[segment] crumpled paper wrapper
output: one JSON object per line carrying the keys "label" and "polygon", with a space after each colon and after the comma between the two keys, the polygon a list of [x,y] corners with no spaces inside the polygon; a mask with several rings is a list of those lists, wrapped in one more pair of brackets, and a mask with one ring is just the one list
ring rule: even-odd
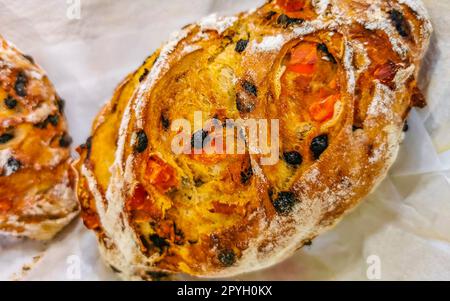
{"label": "crumpled paper wrapper", "polygon": [[[450,280],[450,100],[450,60],[449,1],[437,0],[424,0],[432,18],[435,32],[424,66],[421,83],[430,105],[425,109],[412,111],[409,120],[410,127],[396,163],[383,183],[355,210],[334,229],[314,240],[312,246],[306,247],[285,262],[269,269],[235,278],[244,280]],[[0,29],[2,34],[25,52],[31,54],[48,73],[58,91],[67,101],[66,113],[76,145],[82,143],[89,135],[92,120],[104,103],[112,96],[114,88],[128,73],[133,71],[168,38],[170,33],[213,12],[230,14],[259,5],[264,1],[212,0],[174,0],[168,1],[146,0],[81,0],[81,20],[67,18],[67,11],[73,1],[0,0]],[[0,280],[117,280],[116,276],[100,259],[94,234],[85,229],[77,219],[52,242],[43,243],[20,239],[0,237]]]}

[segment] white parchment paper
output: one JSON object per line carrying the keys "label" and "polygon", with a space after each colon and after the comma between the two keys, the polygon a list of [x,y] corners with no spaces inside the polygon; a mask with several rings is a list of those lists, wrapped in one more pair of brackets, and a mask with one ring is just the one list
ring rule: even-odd
{"label": "white parchment paper", "polygon": [[[247,280],[366,280],[376,278],[383,280],[450,280],[450,99],[450,33],[449,0],[424,0],[431,16],[435,29],[431,47],[427,57],[421,83],[428,98],[429,106],[423,110],[412,111],[409,121],[410,126],[397,161],[386,180],[353,212],[333,230],[314,240],[313,245],[305,248],[287,261],[267,270],[238,277]],[[67,12],[76,1],[52,0],[0,0],[0,33],[34,58],[46,70],[58,91],[67,101],[66,113],[76,145],[82,143],[89,134],[92,121],[104,102],[112,96],[115,86],[168,38],[170,33],[210,13],[230,14],[262,4],[263,0],[165,0],[81,0],[81,19],[69,19]],[[114,274],[102,264],[97,250],[95,237],[76,220],[52,242],[40,243],[27,240],[0,237],[0,280],[117,280]]]}

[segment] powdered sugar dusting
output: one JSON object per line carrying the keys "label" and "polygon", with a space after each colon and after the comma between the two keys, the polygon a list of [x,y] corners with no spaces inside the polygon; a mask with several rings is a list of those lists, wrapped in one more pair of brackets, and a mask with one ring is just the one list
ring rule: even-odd
{"label": "powdered sugar dusting", "polygon": [[283,35],[279,34],[280,35],[272,36],[268,36],[263,38],[261,42],[254,42],[251,47],[252,50],[258,52],[274,52],[278,51],[282,48],[286,41],[286,39]]}
{"label": "powdered sugar dusting", "polygon": [[399,3],[407,5],[409,7],[418,14],[418,17],[423,20],[424,19],[428,20],[429,19],[429,15],[423,4],[424,3],[420,0],[398,0]]}
{"label": "powdered sugar dusting", "polygon": [[402,88],[403,86],[410,77],[413,76],[415,69],[416,69],[414,65],[412,65],[405,69],[400,69],[396,74],[394,81],[398,89]]}
{"label": "powdered sugar dusting", "polygon": [[391,119],[393,113],[391,108],[392,104],[395,99],[395,95],[390,89],[390,88],[382,84],[378,81],[376,81],[375,88],[375,94],[367,112],[369,116],[374,117],[383,116],[383,117]]}
{"label": "powdered sugar dusting", "polygon": [[312,168],[311,170],[304,175],[304,179],[309,182],[317,182],[318,178],[318,177],[320,174],[319,170],[316,168]]}
{"label": "powdered sugar dusting", "polygon": [[355,90],[356,82],[355,75],[355,71],[353,65],[353,48],[349,42],[345,43],[344,65],[346,71],[347,77],[347,89],[350,94],[353,95]]}
{"label": "powdered sugar dusting", "polygon": [[96,206],[97,212],[100,216],[105,214],[105,210],[103,202],[103,197],[98,188],[97,182],[94,175],[93,174],[85,165],[82,165],[81,172],[83,176],[86,180],[88,185],[89,190],[92,194],[94,198]]}
{"label": "powdered sugar dusting", "polygon": [[202,19],[198,24],[200,27],[202,31],[213,30],[220,34],[224,32],[230,27],[237,21],[237,17],[233,16],[227,17],[218,17],[216,13],[214,13]]}
{"label": "powdered sugar dusting", "polygon": [[385,32],[389,38],[393,48],[400,56],[405,57],[409,51],[409,47],[399,38],[399,34],[388,19],[387,17],[387,13],[383,11],[380,6],[376,4],[372,4],[369,8],[366,13],[366,18],[357,18],[358,22],[365,26],[368,30],[381,30]]}
{"label": "powdered sugar dusting", "polygon": [[324,13],[327,9],[330,3],[330,0],[313,0],[313,6],[315,7],[316,11],[316,13],[320,15]]}
{"label": "powdered sugar dusting", "polygon": [[357,73],[358,77],[361,73],[365,72],[370,65],[371,61],[369,57],[366,49],[362,43],[356,41],[352,41],[352,46],[354,50],[354,55],[357,59],[357,63],[356,65],[357,71]]}
{"label": "powdered sugar dusting", "polygon": [[184,47],[181,53],[182,56],[189,54],[201,49],[201,46],[197,45],[188,45]]}

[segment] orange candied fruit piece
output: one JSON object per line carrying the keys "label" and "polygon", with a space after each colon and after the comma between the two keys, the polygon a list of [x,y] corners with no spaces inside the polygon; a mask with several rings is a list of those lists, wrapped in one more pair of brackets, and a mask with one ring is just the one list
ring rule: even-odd
{"label": "orange candied fruit piece", "polygon": [[10,199],[6,199],[4,198],[5,199],[0,199],[0,213],[5,213],[9,211],[12,207],[13,205],[11,200]]}
{"label": "orange candied fruit piece", "polygon": [[176,172],[174,168],[157,156],[153,155],[148,159],[144,177],[146,182],[150,184],[155,186],[160,192],[164,193],[166,192],[178,184],[176,176]]}
{"label": "orange candied fruit piece", "polygon": [[292,72],[309,75],[314,73],[316,64],[318,60],[317,49],[316,44],[312,43],[303,43],[292,50],[290,59],[288,63],[287,69]]}
{"label": "orange candied fruit piece", "polygon": [[127,200],[126,207],[128,211],[134,211],[134,218],[136,222],[145,222],[152,219],[156,219],[161,216],[161,212],[149,196],[145,188],[141,185],[137,185],[131,198]]}
{"label": "orange candied fruit piece", "polygon": [[83,212],[81,215],[83,221],[86,228],[91,229],[89,230],[94,230],[100,227],[100,223],[98,215],[96,213],[88,212]]}
{"label": "orange candied fruit piece", "polygon": [[319,122],[323,122],[333,117],[334,113],[334,107],[336,102],[340,99],[340,95],[336,95],[332,95],[328,97],[321,101],[315,103],[311,105],[310,109],[309,109],[311,117],[316,121]]}
{"label": "orange candied fruit piece", "polygon": [[213,213],[218,213],[226,215],[231,215],[237,212],[237,206],[233,204],[230,204],[222,203],[218,201],[214,201],[212,202],[213,208],[209,211]]}
{"label": "orange candied fruit piece", "polygon": [[277,5],[282,9],[287,12],[296,12],[301,10],[305,7],[306,3],[306,0],[277,0]]}
{"label": "orange candied fruit piece", "polygon": [[135,189],[133,196],[133,197],[128,200],[126,205],[128,210],[131,211],[137,210],[141,210],[145,207],[145,203],[148,195],[145,189],[142,185],[138,185]]}
{"label": "orange candied fruit piece", "polygon": [[294,72],[295,73],[309,75],[314,73],[315,71],[315,65],[309,64],[296,64],[294,65],[290,65],[287,67],[288,71]]}
{"label": "orange candied fruit piece", "polygon": [[317,52],[317,45],[314,43],[303,43],[293,49],[291,54],[291,58],[289,64],[300,64],[298,63],[307,64],[314,64],[316,63],[318,59]]}

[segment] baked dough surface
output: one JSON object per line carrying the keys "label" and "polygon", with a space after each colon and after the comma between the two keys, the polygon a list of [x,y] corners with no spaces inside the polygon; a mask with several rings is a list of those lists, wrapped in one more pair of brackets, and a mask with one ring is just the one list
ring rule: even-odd
{"label": "baked dough surface", "polygon": [[[268,267],[281,261],[336,223],[347,212],[355,207],[385,176],[396,157],[403,134],[402,130],[409,111],[414,106],[422,106],[426,103],[415,81],[433,29],[421,1],[404,0],[374,1],[361,0],[283,1],[268,1],[258,9],[231,17],[210,16],[195,24],[188,25],[148,59],[118,87],[113,98],[96,118],[89,141],[79,148],[80,158],[74,166],[78,174],[77,192],[86,226],[96,232],[103,257],[124,279],[157,279],[184,274],[200,277],[227,277]],[[261,165],[262,156],[246,150],[244,155],[175,155],[170,146],[177,132],[170,128],[175,119],[188,119],[192,125],[195,111],[203,112],[203,122],[213,118],[223,122],[227,119],[277,119],[280,123],[280,161],[274,165]],[[204,130],[199,135],[206,139],[211,133]]]}
{"label": "baked dough surface", "polygon": [[23,54],[12,44],[0,37],[0,234],[23,236],[40,240],[49,240],[78,214],[79,208],[74,191],[74,175],[70,166],[70,147],[71,139],[67,132],[67,126],[63,113],[64,102],[56,93],[47,76],[31,57]]}

